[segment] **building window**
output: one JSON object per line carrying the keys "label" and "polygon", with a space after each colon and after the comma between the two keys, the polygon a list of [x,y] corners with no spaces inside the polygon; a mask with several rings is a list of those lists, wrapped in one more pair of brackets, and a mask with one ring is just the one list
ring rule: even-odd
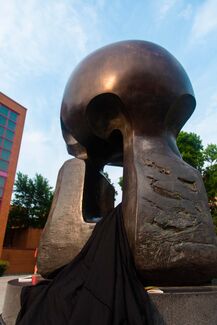
{"label": "building window", "polygon": [[10,120],[8,120],[8,128],[13,131],[15,130],[16,126],[16,124]]}
{"label": "building window", "polygon": [[15,122],[17,121],[18,114],[12,111],[10,111],[10,114],[9,119]]}
{"label": "building window", "polygon": [[4,138],[3,147],[4,149],[11,150],[12,146],[12,142],[5,139]]}
{"label": "building window", "polygon": [[5,135],[7,139],[12,140],[13,140],[14,136],[14,132],[10,131],[11,130],[6,130],[6,134]]}
{"label": "building window", "polygon": [[3,136],[5,130],[1,125],[0,128],[0,136]]}
{"label": "building window", "polygon": [[1,125],[5,125],[6,123],[6,121],[7,119],[1,115],[0,116],[0,123]]}
{"label": "building window", "polygon": [[0,160],[0,170],[5,171],[9,170],[8,169],[8,165],[9,163],[3,160]]}
{"label": "building window", "polygon": [[10,155],[10,151],[9,151],[2,149],[1,152],[0,158],[4,160],[9,161]]}
{"label": "building window", "polygon": [[5,183],[5,178],[1,176],[0,177],[0,187],[4,187]]}
{"label": "building window", "polygon": [[8,108],[4,107],[6,106],[0,105],[0,113],[1,115],[8,116],[8,112],[9,112]]}
{"label": "building window", "polygon": [[4,189],[6,178],[2,176],[0,176],[0,199],[3,197]]}
{"label": "building window", "polygon": [[[7,174],[9,162],[11,154],[15,132],[17,119],[18,119],[18,114],[5,106],[0,104],[0,172],[6,172],[6,175]],[[0,185],[0,190],[1,188],[1,183]]]}

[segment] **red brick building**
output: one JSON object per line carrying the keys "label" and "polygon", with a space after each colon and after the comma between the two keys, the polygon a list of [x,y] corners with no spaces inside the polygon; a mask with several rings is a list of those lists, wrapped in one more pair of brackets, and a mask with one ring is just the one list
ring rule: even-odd
{"label": "red brick building", "polygon": [[22,106],[2,93],[0,91],[0,259],[2,256],[2,252],[3,244],[7,222],[11,198],[15,176],[17,164],[21,142],[25,119],[26,113],[26,108]]}

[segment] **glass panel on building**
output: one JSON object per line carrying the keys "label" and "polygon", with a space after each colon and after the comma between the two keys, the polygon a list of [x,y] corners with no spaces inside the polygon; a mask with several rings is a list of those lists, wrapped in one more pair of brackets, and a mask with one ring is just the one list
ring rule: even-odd
{"label": "glass panel on building", "polygon": [[8,165],[9,163],[5,161],[1,160],[0,161],[0,170],[5,171],[9,170],[8,169]]}
{"label": "glass panel on building", "polygon": [[9,120],[8,121],[8,128],[13,131],[15,130],[16,126],[17,125],[13,122]]}
{"label": "glass panel on building", "polygon": [[3,188],[0,188],[0,197],[4,196],[3,195]]}
{"label": "glass panel on building", "polygon": [[8,161],[10,157],[10,152],[3,149],[2,148],[1,154],[1,158],[4,160]]}
{"label": "glass panel on building", "polygon": [[10,111],[10,117],[9,117],[11,120],[16,122],[18,115],[18,114],[12,111]]}
{"label": "glass panel on building", "polygon": [[0,145],[2,148],[3,144],[4,138],[0,137]]}
{"label": "glass panel on building", "polygon": [[6,118],[0,115],[0,124],[2,125],[6,125]]}
{"label": "glass panel on building", "polygon": [[0,126],[0,135],[1,137],[4,133],[5,128],[4,130],[4,128]]}
{"label": "glass panel on building", "polygon": [[12,131],[8,130],[6,130],[6,138],[10,140],[13,140],[14,136],[14,133]]}
{"label": "glass panel on building", "polygon": [[8,110],[9,112],[8,108],[4,107],[6,106],[0,105],[0,114],[7,116],[8,114]]}
{"label": "glass panel on building", "polygon": [[6,179],[4,177],[0,176],[0,187],[4,187],[5,181]]}
{"label": "glass panel on building", "polygon": [[4,138],[3,147],[4,148],[8,150],[11,150],[12,146],[12,142],[9,141],[5,139]]}

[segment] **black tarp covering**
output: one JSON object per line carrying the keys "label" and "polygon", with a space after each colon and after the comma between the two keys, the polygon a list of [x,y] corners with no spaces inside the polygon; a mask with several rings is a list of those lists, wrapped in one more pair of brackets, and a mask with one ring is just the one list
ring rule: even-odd
{"label": "black tarp covering", "polygon": [[137,277],[133,261],[126,236],[121,211],[121,206],[117,206],[112,213],[100,221],[96,226],[89,240],[76,258],[71,263],[60,269],[51,281],[44,281],[37,285],[24,288],[21,295],[21,303],[22,307],[17,319],[16,325],[66,325],[68,324],[79,325],[152,325],[161,324],[161,321],[156,319],[156,314],[146,292]]}

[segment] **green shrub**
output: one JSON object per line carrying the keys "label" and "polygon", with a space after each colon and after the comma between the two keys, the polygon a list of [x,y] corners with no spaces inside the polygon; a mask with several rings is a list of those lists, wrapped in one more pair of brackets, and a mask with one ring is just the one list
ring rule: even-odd
{"label": "green shrub", "polygon": [[8,262],[4,260],[0,260],[0,276],[2,276],[6,270],[8,268],[9,264]]}

